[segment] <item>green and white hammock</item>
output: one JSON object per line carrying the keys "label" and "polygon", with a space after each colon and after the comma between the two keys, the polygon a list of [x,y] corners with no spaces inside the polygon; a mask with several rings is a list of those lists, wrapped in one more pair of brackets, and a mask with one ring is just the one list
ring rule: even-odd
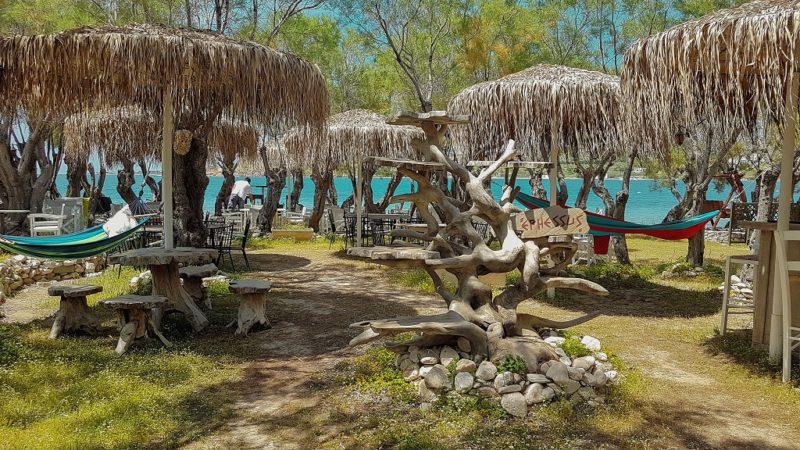
{"label": "green and white hammock", "polygon": [[54,260],[64,260],[84,258],[104,253],[112,250],[124,242],[140,229],[148,220],[142,220],[135,227],[112,237],[103,229],[103,225],[99,225],[74,233],[58,236],[35,237],[0,235],[0,249],[12,253],[38,258]]}

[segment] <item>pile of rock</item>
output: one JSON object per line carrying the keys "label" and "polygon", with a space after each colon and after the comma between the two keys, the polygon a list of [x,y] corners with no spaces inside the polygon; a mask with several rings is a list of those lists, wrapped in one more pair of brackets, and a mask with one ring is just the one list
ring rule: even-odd
{"label": "pile of rock", "polygon": [[497,368],[507,366],[501,362],[494,363],[479,356],[449,346],[426,348],[411,346],[407,352],[398,355],[396,363],[407,381],[417,383],[419,399],[423,407],[427,407],[442,395],[452,391],[459,394],[498,399],[503,409],[512,416],[523,417],[527,415],[529,406],[551,401],[558,398],[567,398],[574,403],[586,403],[593,406],[603,402],[610,388],[609,383],[617,379],[618,375],[604,353],[600,351],[600,341],[590,336],[584,336],[581,341],[593,354],[589,356],[570,358],[561,347],[566,338],[553,336],[544,340],[554,346],[560,360],[545,361],[532,371],[529,365],[524,371],[529,373],[517,373]]}
{"label": "pile of rock", "polygon": [[[754,293],[752,287],[752,285],[743,280],[738,275],[731,275],[730,280],[730,288],[731,290],[729,300],[738,301],[742,303],[748,303],[752,305]],[[724,292],[725,286],[724,281],[718,288],[720,292]]]}
{"label": "pile of rock", "polygon": [[106,262],[104,257],[96,256],[80,260],[54,261],[31,258],[21,255],[16,255],[0,265],[0,277],[2,285],[0,295],[0,299],[34,283],[49,281],[58,281],[74,279],[90,274],[102,271],[105,267]]}
{"label": "pile of rock", "polygon": [[673,278],[686,277],[690,278],[704,275],[705,271],[702,266],[698,266],[694,267],[688,266],[684,263],[676,263],[668,269],[662,272],[661,276],[664,278]]}
{"label": "pile of rock", "polygon": [[704,234],[706,242],[712,242],[727,245],[731,242],[744,242],[746,239],[746,230],[742,229],[734,229],[732,232],[727,229],[716,230],[706,229]]}

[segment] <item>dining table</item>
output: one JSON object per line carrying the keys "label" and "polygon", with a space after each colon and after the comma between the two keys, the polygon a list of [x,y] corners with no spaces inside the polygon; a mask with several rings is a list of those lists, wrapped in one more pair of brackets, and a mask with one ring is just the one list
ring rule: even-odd
{"label": "dining table", "polygon": [[175,311],[183,314],[195,331],[200,331],[208,326],[209,322],[190,295],[182,286],[179,271],[179,265],[203,265],[216,260],[219,252],[215,249],[184,247],[178,247],[173,249],[157,248],[136,249],[109,256],[110,263],[139,267],[148,266],[152,276],[153,294],[166,297],[167,301],[165,306],[159,311],[154,311],[152,317],[156,328],[160,328],[160,323],[164,314]]}

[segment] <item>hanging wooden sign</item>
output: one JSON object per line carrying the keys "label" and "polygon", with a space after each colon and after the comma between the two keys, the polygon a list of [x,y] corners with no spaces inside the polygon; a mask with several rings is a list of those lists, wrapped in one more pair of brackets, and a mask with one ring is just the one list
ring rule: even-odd
{"label": "hanging wooden sign", "polygon": [[589,227],[586,215],[582,209],[576,208],[565,208],[556,206],[552,207],[535,209],[516,214],[514,220],[514,226],[516,231],[521,232],[522,238],[534,238],[559,235],[584,234],[589,232]]}

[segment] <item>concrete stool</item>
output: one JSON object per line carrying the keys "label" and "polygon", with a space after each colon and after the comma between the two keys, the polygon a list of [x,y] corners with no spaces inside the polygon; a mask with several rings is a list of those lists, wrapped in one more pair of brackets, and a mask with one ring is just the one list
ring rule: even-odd
{"label": "concrete stool", "polygon": [[126,352],[135,340],[149,337],[147,332],[152,332],[167,347],[173,346],[160,332],[153,323],[151,315],[154,309],[161,309],[167,304],[167,298],[160,296],[148,296],[128,295],[100,301],[103,306],[114,308],[117,310],[121,332],[115,352],[120,355]]}
{"label": "concrete stool", "polygon": [[231,322],[227,327],[232,327],[235,323],[239,323],[235,334],[246,336],[249,331],[254,325],[259,324],[268,329],[272,327],[265,315],[266,303],[266,294],[271,290],[271,283],[266,281],[256,280],[235,280],[230,283],[229,288],[230,292],[238,294],[240,298],[240,304],[238,312],[238,319]]}
{"label": "concrete stool", "polygon": [[210,310],[212,309],[211,302],[206,289],[203,285],[203,279],[209,277],[219,274],[219,270],[215,264],[207,264],[202,266],[192,266],[184,267],[179,269],[179,274],[183,282],[183,286],[187,293],[194,299],[197,304],[202,304]]}
{"label": "concrete stool", "polygon": [[87,296],[100,292],[104,289],[100,286],[90,285],[55,285],[48,288],[48,295],[53,296],[60,296],[60,304],[53,323],[49,337],[51,339],[57,338],[62,332],[79,331],[89,334],[96,334],[99,330],[100,322],[97,318],[91,311],[87,303]]}

